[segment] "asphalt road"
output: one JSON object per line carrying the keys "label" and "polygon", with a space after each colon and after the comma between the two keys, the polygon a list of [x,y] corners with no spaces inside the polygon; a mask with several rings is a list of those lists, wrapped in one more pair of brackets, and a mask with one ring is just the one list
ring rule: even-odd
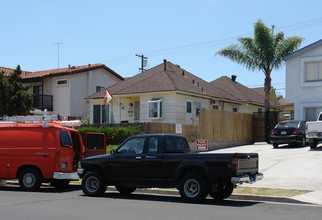
{"label": "asphalt road", "polygon": [[7,187],[0,187],[0,219],[15,220],[25,219],[28,220],[52,220],[63,219],[74,220],[91,219],[136,220],[151,219],[155,220],[162,219],[174,219],[178,220],[197,219],[236,219],[240,220],[259,219],[263,220],[268,219],[277,219],[281,220],[286,219],[293,220],[297,219],[314,220],[319,219],[322,215],[322,206],[318,206],[306,204],[294,204],[269,202],[251,201],[236,199],[231,199],[221,202],[217,202],[210,198],[201,204],[196,204],[184,203],[179,196],[173,195],[163,195],[136,193],[129,196],[122,196],[118,193],[111,191],[107,191],[105,196],[97,198],[89,197],[85,197],[82,193],[79,186],[74,186],[68,191],[62,192],[56,191],[52,188],[42,188],[40,192],[21,192],[17,186],[11,186]]}

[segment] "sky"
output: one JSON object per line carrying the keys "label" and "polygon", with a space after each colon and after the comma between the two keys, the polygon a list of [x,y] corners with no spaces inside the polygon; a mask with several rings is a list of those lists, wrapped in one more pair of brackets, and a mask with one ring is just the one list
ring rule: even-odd
{"label": "sky", "polygon": [[[236,43],[239,37],[249,36],[253,37],[254,23],[260,19],[269,27],[275,25],[275,32],[283,31],[286,37],[297,36],[304,37],[301,48],[322,39],[322,1],[316,0],[205,0],[164,0],[160,1],[146,0],[120,0],[116,1],[106,0],[57,0],[53,1],[45,0],[13,0],[7,1],[1,0],[0,25],[1,29],[0,42],[0,66],[10,68],[16,68],[19,64],[24,71],[37,71],[82,65],[103,63],[124,77],[130,77],[140,73],[141,59],[135,55],[143,55],[148,58],[148,69],[162,63],[164,59],[180,66],[187,71],[209,82],[223,76],[236,75],[238,82],[251,88],[264,86],[264,72],[250,71],[224,57],[214,55],[217,51],[231,44]],[[285,66],[272,72],[272,85],[278,94],[285,96]]]}

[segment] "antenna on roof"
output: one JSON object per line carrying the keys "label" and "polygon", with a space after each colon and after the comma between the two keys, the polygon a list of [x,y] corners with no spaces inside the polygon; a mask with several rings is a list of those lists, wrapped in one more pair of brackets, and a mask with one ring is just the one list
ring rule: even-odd
{"label": "antenna on roof", "polygon": [[58,70],[59,68],[59,48],[61,44],[62,44],[64,43],[56,42],[58,43],[54,43],[52,44],[57,44],[58,50]]}
{"label": "antenna on roof", "polygon": [[141,68],[138,69],[142,71],[140,72],[142,72],[146,71],[147,70],[143,68],[147,67],[147,61],[148,57],[144,57],[143,53],[142,55],[135,54],[137,55],[135,56],[141,57]]}

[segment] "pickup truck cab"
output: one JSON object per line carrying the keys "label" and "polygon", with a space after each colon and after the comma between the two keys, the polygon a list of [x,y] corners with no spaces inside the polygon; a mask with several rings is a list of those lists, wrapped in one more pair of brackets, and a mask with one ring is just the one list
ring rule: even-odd
{"label": "pickup truck cab", "polygon": [[322,141],[322,112],[318,115],[317,121],[311,121],[306,123],[306,129],[305,127],[306,133],[306,137],[308,141],[309,145],[311,149],[317,148],[318,143],[321,141]]}
{"label": "pickup truck cab", "polygon": [[220,200],[224,199],[230,196],[237,184],[248,183],[252,183],[263,178],[262,174],[258,172],[258,153],[233,153],[227,154],[205,153],[191,153],[188,143],[185,137],[180,135],[164,134],[152,134],[150,135],[141,135],[133,136],[124,141],[116,150],[112,150],[110,154],[91,157],[82,159],[79,164],[78,173],[82,178],[82,189],[85,195],[92,196],[99,196],[104,194],[107,186],[115,186],[118,191],[123,194],[129,194],[133,192],[138,188],[148,188],[152,187],[167,188],[177,188],[182,196],[186,201],[193,202],[201,201],[209,194],[214,198]]}

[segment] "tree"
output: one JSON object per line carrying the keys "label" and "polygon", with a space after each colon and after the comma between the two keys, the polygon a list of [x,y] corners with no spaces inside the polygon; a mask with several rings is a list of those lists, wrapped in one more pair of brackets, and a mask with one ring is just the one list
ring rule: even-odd
{"label": "tree", "polygon": [[12,73],[7,76],[2,72],[0,75],[0,104],[1,108],[0,109],[0,116],[9,115],[7,116],[18,115],[24,115],[29,114],[32,107],[32,95],[26,92],[30,86],[26,86],[22,83],[21,74],[22,72],[19,65]]}
{"label": "tree", "polygon": [[248,37],[242,37],[238,39],[239,44],[233,44],[227,47],[216,52],[216,55],[220,55],[226,57],[235,62],[244,66],[248,69],[253,71],[258,70],[263,71],[265,75],[264,89],[265,91],[265,112],[269,112],[270,104],[269,100],[271,87],[271,73],[273,69],[277,69],[281,67],[283,63],[283,57],[290,54],[298,48],[302,42],[303,38],[295,36],[286,38],[284,38],[284,32],[279,32],[274,35],[274,25],[272,28],[268,28],[262,21],[263,20],[258,20],[254,25],[254,38]]}

